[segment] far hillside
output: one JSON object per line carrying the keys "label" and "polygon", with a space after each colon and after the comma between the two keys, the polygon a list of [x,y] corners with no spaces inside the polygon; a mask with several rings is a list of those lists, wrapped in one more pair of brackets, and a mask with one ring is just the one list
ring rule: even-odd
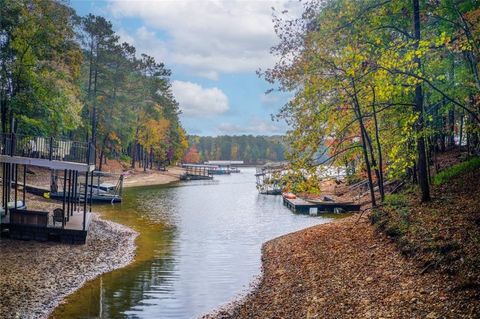
{"label": "far hillside", "polygon": [[283,140],[283,136],[255,136],[251,135],[229,136],[218,136],[214,137],[208,136],[197,136],[193,135],[188,137],[189,141],[190,149],[184,159],[184,161],[193,163],[198,162],[202,162],[210,160],[239,160],[243,161],[247,164],[262,164],[266,162],[277,161],[281,161],[285,160],[285,145]]}

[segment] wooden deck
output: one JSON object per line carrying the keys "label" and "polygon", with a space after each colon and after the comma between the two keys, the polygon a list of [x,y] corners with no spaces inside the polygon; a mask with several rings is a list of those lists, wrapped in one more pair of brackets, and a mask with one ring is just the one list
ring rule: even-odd
{"label": "wooden deck", "polygon": [[72,216],[70,216],[63,229],[58,221],[54,227],[51,213],[49,216],[47,227],[43,226],[16,224],[12,224],[8,215],[6,216],[1,216],[1,236],[4,237],[16,239],[46,241],[50,240],[55,241],[59,241],[64,243],[79,244],[85,244],[88,231],[92,218],[92,214],[87,212],[85,223],[85,230],[83,230],[83,212],[74,212]]}
{"label": "wooden deck", "polygon": [[288,199],[284,197],[282,203],[294,212],[303,213],[309,213],[310,208],[318,208],[318,214],[325,213],[331,213],[335,212],[335,208],[339,208],[346,212],[355,212],[360,210],[360,205],[352,203],[346,202],[326,202],[328,201],[320,202],[310,202],[300,198],[292,199]]}

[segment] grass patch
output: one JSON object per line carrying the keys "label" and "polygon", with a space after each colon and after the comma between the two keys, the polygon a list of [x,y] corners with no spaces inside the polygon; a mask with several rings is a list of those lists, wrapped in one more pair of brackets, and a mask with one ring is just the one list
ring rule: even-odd
{"label": "grass patch", "polygon": [[438,186],[444,184],[448,182],[453,178],[465,172],[472,171],[477,168],[480,168],[480,158],[477,157],[470,160],[460,163],[448,168],[443,170],[436,175],[433,180],[433,184]]}
{"label": "grass patch", "polygon": [[120,160],[123,162],[131,162],[131,157],[129,155],[121,154],[120,156]]}
{"label": "grass patch", "polygon": [[385,197],[385,199],[384,204],[395,208],[402,207],[406,207],[408,202],[407,198],[405,194],[387,194]]}

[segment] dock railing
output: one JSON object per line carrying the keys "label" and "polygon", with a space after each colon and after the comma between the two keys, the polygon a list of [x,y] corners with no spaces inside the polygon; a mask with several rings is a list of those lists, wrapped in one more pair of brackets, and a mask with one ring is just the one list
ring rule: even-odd
{"label": "dock railing", "polygon": [[55,138],[16,134],[0,134],[0,149],[2,155],[17,156],[22,157],[43,159],[72,162],[86,164],[90,165],[95,163],[95,148],[91,142],[81,142]]}

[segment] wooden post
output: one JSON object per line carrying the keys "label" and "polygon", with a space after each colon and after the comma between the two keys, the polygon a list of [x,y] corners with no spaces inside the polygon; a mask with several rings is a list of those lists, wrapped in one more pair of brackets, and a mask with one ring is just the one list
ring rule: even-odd
{"label": "wooden post", "polygon": [[73,171],[75,172],[74,183],[74,210],[78,211],[78,171]]}
{"label": "wooden post", "polygon": [[13,156],[15,152],[16,137],[14,132],[13,134],[12,132],[11,139],[10,156]]}
{"label": "wooden post", "polygon": [[90,189],[89,206],[89,210],[91,213],[92,209],[92,205],[93,189],[93,183],[94,173],[92,170],[90,180]]}
{"label": "wooden post", "polygon": [[[65,168],[64,172],[64,176],[63,191],[62,205],[62,209],[65,216],[65,208],[66,192],[67,184],[66,186],[67,178],[67,171]],[[62,228],[64,225],[64,219],[62,222]]]}
{"label": "wooden post", "polygon": [[67,221],[69,220],[70,210],[70,185],[71,171],[69,170],[67,170],[67,177],[66,182],[67,180],[66,193],[66,204],[67,206],[66,211]]}
{"label": "wooden post", "polygon": [[26,205],[25,200],[26,202],[26,165],[23,165],[24,168],[23,173],[23,204]]}
{"label": "wooden post", "polygon": [[52,160],[53,150],[53,137],[50,137],[49,154],[49,160]]}
{"label": "wooden post", "polygon": [[70,170],[69,190],[69,195],[70,209],[70,216],[74,215],[73,214],[74,196],[73,192],[74,192],[73,186],[74,178],[74,173],[76,173],[72,170]]}
{"label": "wooden post", "polygon": [[86,226],[86,222],[87,204],[88,184],[89,171],[87,170],[85,177],[85,184],[84,195],[83,220],[83,229],[85,232]]}
{"label": "wooden post", "polygon": [[14,208],[17,209],[18,190],[18,164],[14,164],[15,170],[15,187],[14,194],[15,199]]}
{"label": "wooden post", "polygon": [[2,207],[4,207],[4,213],[7,214],[7,205],[5,204],[6,194],[6,163],[2,163],[2,177],[3,181],[2,186]]}

